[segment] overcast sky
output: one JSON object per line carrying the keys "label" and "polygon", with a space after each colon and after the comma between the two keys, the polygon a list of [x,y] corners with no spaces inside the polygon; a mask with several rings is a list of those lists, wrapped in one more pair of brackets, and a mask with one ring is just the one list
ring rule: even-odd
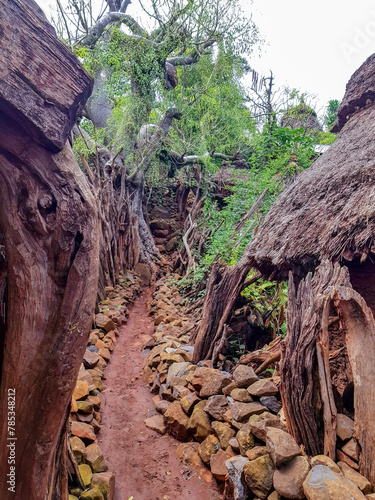
{"label": "overcast sky", "polygon": [[[375,2],[371,0],[357,0],[353,2],[338,0],[316,0],[312,1],[296,0],[254,0],[252,6],[248,0],[242,0],[245,14],[252,15],[266,43],[260,56],[255,55],[251,62],[252,66],[266,76],[272,69],[278,86],[286,85],[317,95],[320,108],[330,99],[342,99],[348,79],[369,55],[375,52]],[[56,3],[52,0],[37,0],[38,4],[47,12],[48,5]]]}

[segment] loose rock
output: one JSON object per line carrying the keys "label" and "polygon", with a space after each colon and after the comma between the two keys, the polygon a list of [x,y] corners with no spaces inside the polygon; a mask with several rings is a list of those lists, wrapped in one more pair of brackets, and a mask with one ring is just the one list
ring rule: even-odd
{"label": "loose rock", "polygon": [[255,374],[254,370],[250,366],[240,365],[234,370],[233,375],[233,380],[237,388],[246,388],[255,382],[259,380],[258,376]]}
{"label": "loose rock", "polygon": [[250,395],[259,397],[266,396],[273,396],[275,395],[279,392],[277,386],[270,380],[266,379],[262,379],[255,382],[248,387],[248,391]]}
{"label": "loose rock", "polygon": [[275,466],[279,467],[293,458],[301,453],[300,448],[292,436],[286,432],[282,430],[271,427],[267,429],[266,445]]}
{"label": "loose rock", "polygon": [[339,462],[337,464],[345,478],[349,480],[355,484],[364,494],[368,494],[372,493],[372,487],[370,482],[363,476],[354,470],[345,463],[343,462]]}
{"label": "loose rock", "polygon": [[352,482],[348,480],[341,474],[337,474],[328,467],[323,465],[316,465],[309,473],[303,485],[305,495],[308,500],[365,500],[365,496],[363,494]]}
{"label": "loose rock", "polygon": [[303,484],[309,472],[310,468],[308,461],[304,456],[297,456],[288,463],[279,469],[275,471],[273,478],[273,485],[276,491],[283,497],[290,499],[303,499],[305,496],[303,486]]}
{"label": "loose rock", "polygon": [[261,499],[266,499],[268,495],[272,490],[273,484],[273,476],[275,468],[273,463],[269,455],[264,455],[252,461],[247,462],[244,466],[245,481],[252,492]]}

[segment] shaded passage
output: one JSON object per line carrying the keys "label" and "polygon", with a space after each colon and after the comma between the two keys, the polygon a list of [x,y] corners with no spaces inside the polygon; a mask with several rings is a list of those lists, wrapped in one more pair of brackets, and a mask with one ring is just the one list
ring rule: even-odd
{"label": "shaded passage", "polygon": [[143,359],[141,355],[142,347],[153,333],[153,322],[147,311],[147,298],[144,293],[131,308],[128,323],[120,328],[119,335],[114,353],[105,372],[105,388],[106,404],[102,412],[103,426],[99,436],[100,445],[110,470],[116,474],[116,487],[115,500],[127,500],[132,496],[137,500],[173,500],[177,498],[184,499],[215,500],[221,497],[215,492],[214,488],[202,482],[195,473],[190,474],[177,458],[176,449],[179,443],[169,436],[161,436],[145,426],[144,419],[156,413],[152,400],[152,395],[144,384],[142,377]]}

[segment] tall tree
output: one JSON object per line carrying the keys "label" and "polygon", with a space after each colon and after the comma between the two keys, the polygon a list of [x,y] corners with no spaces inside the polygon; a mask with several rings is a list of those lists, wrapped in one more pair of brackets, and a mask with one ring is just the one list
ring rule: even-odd
{"label": "tall tree", "polygon": [[[206,60],[209,68],[211,58],[215,58],[219,47],[222,54],[230,50],[234,55],[246,51],[250,53],[255,43],[259,40],[258,31],[251,18],[246,18],[239,7],[238,0],[193,1],[153,0],[147,3],[139,2],[142,13],[142,23],[128,13],[131,9],[129,1],[108,1],[104,12],[93,23],[91,2],[69,2],[70,10],[65,10],[58,0],[60,20],[57,24],[62,30],[61,34],[70,42],[90,68],[96,79],[93,96],[85,110],[85,115],[94,125],[104,127],[103,139],[107,144],[107,149],[101,149],[99,156],[104,155],[104,160],[99,159],[109,183],[113,184],[112,203],[106,203],[104,219],[111,223],[110,239],[104,246],[115,250],[115,254],[103,258],[114,263],[115,268],[122,263],[134,266],[140,261],[152,264],[160,257],[146,222],[142,204],[145,178],[157,153],[161,149],[174,121],[181,118],[188,103],[170,91],[176,88],[185,73],[179,69],[196,66],[200,61]],[[128,222],[123,234],[119,234],[118,221]],[[110,208],[119,207],[122,212],[108,214]],[[185,164],[186,151],[177,152]],[[125,258],[119,254],[120,249],[127,249]],[[103,268],[111,266],[103,262]]]}

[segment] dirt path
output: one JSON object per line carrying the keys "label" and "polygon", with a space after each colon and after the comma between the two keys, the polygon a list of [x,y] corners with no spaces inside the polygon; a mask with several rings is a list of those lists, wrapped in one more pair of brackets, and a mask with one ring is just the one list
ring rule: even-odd
{"label": "dirt path", "polygon": [[120,328],[120,334],[110,362],[105,372],[106,404],[102,413],[102,429],[99,435],[99,442],[110,470],[116,474],[116,487],[115,500],[128,500],[131,496],[135,500],[219,500],[220,496],[214,489],[201,481],[196,474],[190,475],[180,462],[176,455],[177,442],[169,436],[162,436],[144,426],[144,419],[156,413],[152,400],[152,396],[142,380],[143,359],[141,355],[141,348],[153,333],[153,323],[147,312],[145,293],[131,307],[128,324]]}

